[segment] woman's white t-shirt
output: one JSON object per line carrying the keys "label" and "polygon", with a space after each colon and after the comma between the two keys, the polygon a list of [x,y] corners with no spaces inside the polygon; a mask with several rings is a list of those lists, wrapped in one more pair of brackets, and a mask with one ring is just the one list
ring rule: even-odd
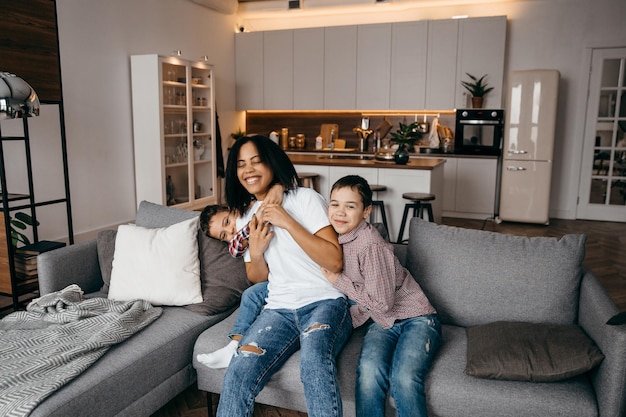
{"label": "woman's white t-shirt", "polygon": [[[264,254],[265,260],[269,268],[269,274],[268,295],[265,308],[276,309],[280,308],[291,309],[296,309],[317,301],[345,297],[341,292],[334,288],[321,272],[320,266],[313,261],[301,248],[287,230],[277,227],[273,227],[274,236]],[[313,234],[325,227],[330,225],[327,214],[327,204],[324,198],[312,189],[300,187],[285,194],[282,205],[286,212],[290,215],[308,231]],[[257,201],[243,216],[236,221],[238,230],[248,223],[261,203]],[[245,262],[250,262],[249,250],[245,252],[244,257]]]}

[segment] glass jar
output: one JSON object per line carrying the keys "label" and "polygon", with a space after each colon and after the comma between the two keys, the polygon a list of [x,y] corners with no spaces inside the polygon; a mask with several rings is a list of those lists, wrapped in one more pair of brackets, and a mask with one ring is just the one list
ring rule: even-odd
{"label": "glass jar", "polygon": [[304,149],[305,147],[305,135],[303,134],[297,134],[296,137],[296,148],[300,149]]}

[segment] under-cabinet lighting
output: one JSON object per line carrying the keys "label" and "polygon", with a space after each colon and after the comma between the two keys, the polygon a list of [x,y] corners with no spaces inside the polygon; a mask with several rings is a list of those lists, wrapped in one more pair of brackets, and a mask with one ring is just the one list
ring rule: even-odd
{"label": "under-cabinet lighting", "polygon": [[456,15],[451,17],[453,18],[451,19],[465,19],[470,17],[467,15]]}

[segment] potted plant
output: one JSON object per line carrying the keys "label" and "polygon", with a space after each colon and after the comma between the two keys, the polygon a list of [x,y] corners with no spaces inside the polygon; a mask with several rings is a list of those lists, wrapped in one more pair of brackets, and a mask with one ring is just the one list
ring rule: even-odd
{"label": "potted plant", "polygon": [[407,146],[411,147],[421,138],[422,134],[417,129],[417,121],[407,125],[399,122],[399,129],[395,132],[391,132],[391,142],[394,142],[398,144],[398,148],[394,155],[394,159],[397,164],[406,164],[409,159],[409,154]]}
{"label": "potted plant", "polygon": [[486,94],[493,90],[493,87],[489,87],[486,81],[484,81],[487,75],[486,74],[479,78],[476,77],[471,74],[467,73],[466,74],[470,79],[472,81],[461,81],[462,86],[472,95],[472,108],[482,108],[484,97]]}
{"label": "potted plant", "polygon": [[[24,246],[24,245],[28,245],[31,243],[28,237],[23,233],[19,230],[25,231],[29,226],[35,225],[35,223],[30,215],[22,212],[16,212],[14,218],[10,217],[12,245],[16,249],[20,243]],[[37,227],[40,222],[36,222]]]}

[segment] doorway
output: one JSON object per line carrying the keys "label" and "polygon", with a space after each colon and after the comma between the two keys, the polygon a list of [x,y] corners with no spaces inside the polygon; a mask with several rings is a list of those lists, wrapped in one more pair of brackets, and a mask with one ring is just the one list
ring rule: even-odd
{"label": "doorway", "polygon": [[592,50],[588,98],[587,102],[585,135],[577,212],[577,218],[593,220],[626,222],[626,48],[608,48]]}

